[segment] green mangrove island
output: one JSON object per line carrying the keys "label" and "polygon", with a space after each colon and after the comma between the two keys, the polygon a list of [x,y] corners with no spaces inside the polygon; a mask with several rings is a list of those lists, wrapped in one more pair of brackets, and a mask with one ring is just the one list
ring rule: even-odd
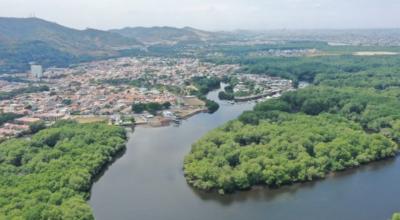
{"label": "green mangrove island", "polygon": [[117,153],[125,149],[125,142],[126,136],[123,128],[100,123],[90,124],[81,124],[71,121],[60,121],[49,128],[40,131],[29,138],[10,139],[0,144],[0,219],[94,219],[91,208],[86,202],[89,196],[89,191],[95,176],[110,162]]}
{"label": "green mangrove island", "polygon": [[256,185],[265,185],[271,187],[278,187],[284,184],[307,181],[325,177],[328,173],[358,166],[373,161],[395,156],[398,151],[398,145],[400,141],[400,64],[400,56],[386,56],[360,57],[347,55],[335,56],[284,58],[264,58],[249,60],[242,58],[235,60],[215,60],[220,63],[238,62],[242,64],[244,72],[256,74],[266,74],[288,78],[296,82],[307,81],[313,84],[305,89],[284,93],[281,97],[257,104],[252,111],[245,112],[238,118],[209,133],[192,145],[191,151],[184,161],[184,171],[187,181],[196,188],[209,191],[214,190],[224,193],[251,188]]}

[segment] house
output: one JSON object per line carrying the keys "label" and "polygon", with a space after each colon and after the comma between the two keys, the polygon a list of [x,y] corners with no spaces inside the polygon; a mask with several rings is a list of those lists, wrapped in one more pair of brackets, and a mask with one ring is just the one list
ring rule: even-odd
{"label": "house", "polygon": [[27,117],[23,117],[21,118],[15,119],[15,122],[19,124],[26,125],[27,125],[40,121],[40,119],[38,118]]}

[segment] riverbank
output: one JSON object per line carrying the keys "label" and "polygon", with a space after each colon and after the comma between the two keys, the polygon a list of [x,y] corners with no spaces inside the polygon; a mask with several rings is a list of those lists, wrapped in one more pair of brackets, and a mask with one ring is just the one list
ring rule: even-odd
{"label": "riverbank", "polygon": [[89,192],[96,177],[112,160],[117,154],[124,150],[126,137],[124,129],[114,126],[110,126],[103,123],[80,124],[70,121],[61,121],[35,134],[30,138],[14,138],[0,144],[0,155],[5,155],[0,162],[0,197],[4,199],[0,200],[0,219],[93,219],[92,211],[86,202],[89,196]]}
{"label": "riverbank", "polygon": [[[307,216],[307,220],[318,220],[322,219],[331,220],[341,219],[364,220],[389,219],[391,214],[398,210],[398,197],[400,197],[400,189],[397,185],[400,180],[400,159],[396,158],[372,163],[360,167],[329,175],[325,179],[316,181],[284,186],[278,189],[269,189],[261,186],[249,191],[240,191],[234,194],[219,195],[196,190],[187,184],[182,172],[183,158],[190,150],[190,146],[209,131],[237,117],[244,111],[251,110],[255,102],[230,104],[219,100],[220,109],[213,114],[200,113],[182,122],[179,127],[170,126],[166,127],[151,128],[137,127],[134,132],[128,134],[127,149],[125,154],[112,164],[108,168],[104,174],[93,186],[89,202],[92,207],[95,217],[100,220],[117,219],[131,219],[152,220],[156,219],[173,220],[181,220],[224,219],[241,220],[247,218],[258,220],[264,220],[266,215],[270,220],[288,220],[297,219],[301,216]],[[218,91],[210,92],[209,99],[218,100]]]}
{"label": "riverbank", "polygon": [[239,97],[234,97],[234,101],[239,102],[249,101],[256,100],[270,96],[272,96],[280,93],[278,92],[280,91],[273,91],[266,93],[262,94],[249,96]]}
{"label": "riverbank", "polygon": [[276,106],[277,99],[256,106],[254,111],[241,116],[238,120],[234,120],[217,129],[213,130],[192,145],[192,151],[185,157],[184,166],[184,173],[188,183],[200,190],[211,191],[218,190],[219,194],[231,193],[236,191],[249,189],[253,186],[265,184],[271,187],[279,187],[283,185],[309,181],[322,178],[332,172],[344,170],[348,168],[357,167],[366,163],[395,156],[398,151],[398,145],[381,134],[368,134],[359,126],[354,123],[343,118],[332,114],[323,114],[316,116],[279,112],[275,111],[270,118],[264,119],[258,116],[264,114],[270,116],[263,111],[263,106]]}

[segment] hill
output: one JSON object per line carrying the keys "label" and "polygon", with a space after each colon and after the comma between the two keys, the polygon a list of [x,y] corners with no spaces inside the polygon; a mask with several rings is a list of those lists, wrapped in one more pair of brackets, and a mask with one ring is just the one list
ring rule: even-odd
{"label": "hill", "polygon": [[128,38],[115,33],[93,29],[79,30],[70,28],[51,22],[36,18],[0,18],[0,72],[13,72],[26,70],[28,62],[35,61],[45,66],[49,66],[53,65],[62,66],[80,60],[86,60],[98,58],[115,56],[119,55],[119,50],[137,48],[143,46],[140,42],[133,38]]}
{"label": "hill", "polygon": [[23,42],[29,42],[40,41],[45,42],[55,48],[75,54],[96,54],[100,52],[109,52],[109,50],[115,50],[123,48],[129,48],[141,45],[141,43],[132,38],[127,38],[117,34],[93,29],[79,30],[74,29],[59,25],[59,24],[36,18],[0,18],[0,43],[8,45],[13,44],[17,44]]}
{"label": "hill", "polygon": [[205,31],[196,29],[190,27],[178,28],[165,26],[163,27],[127,27],[122,29],[118,29],[110,30],[110,32],[119,34],[126,37],[138,39],[140,41],[146,44],[165,44],[188,43],[196,43],[201,42],[208,41],[214,38],[218,37],[218,33],[210,32]]}

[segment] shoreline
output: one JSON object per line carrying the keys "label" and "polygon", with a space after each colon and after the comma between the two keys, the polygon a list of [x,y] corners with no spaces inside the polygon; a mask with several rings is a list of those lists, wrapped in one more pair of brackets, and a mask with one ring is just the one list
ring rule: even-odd
{"label": "shoreline", "polygon": [[311,180],[301,181],[296,181],[288,183],[283,184],[278,186],[272,186],[265,184],[256,184],[245,189],[237,189],[231,192],[226,192],[220,193],[218,189],[203,190],[195,187],[187,180],[185,175],[185,179],[189,187],[194,191],[201,194],[202,193],[210,195],[216,195],[224,197],[225,196],[233,196],[240,193],[251,192],[262,190],[283,190],[288,187],[304,187],[308,184],[314,184],[320,181],[324,181],[333,178],[340,178],[344,176],[350,175],[355,173],[369,168],[373,166],[380,165],[384,166],[388,163],[395,162],[395,161],[400,153],[400,150],[396,155],[378,159],[367,162],[363,164],[359,164],[358,166],[349,167],[342,170],[328,172],[324,177],[319,177]]}

